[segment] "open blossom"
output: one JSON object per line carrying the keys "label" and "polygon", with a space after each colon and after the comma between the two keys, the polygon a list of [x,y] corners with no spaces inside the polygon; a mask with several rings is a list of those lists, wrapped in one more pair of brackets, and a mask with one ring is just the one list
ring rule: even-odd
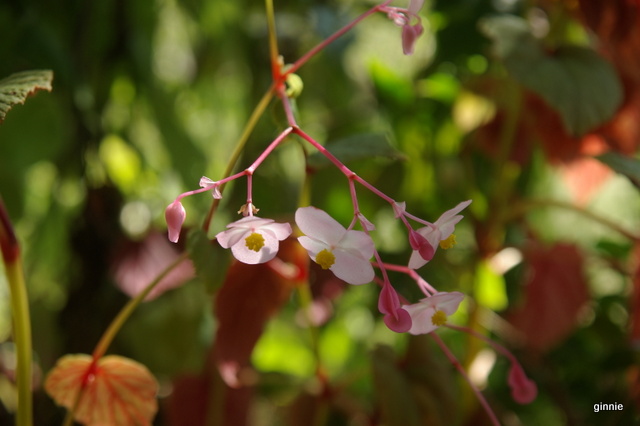
{"label": "open blossom", "polygon": [[312,207],[303,207],[296,211],[295,220],[299,228],[306,235],[298,238],[299,242],[307,251],[310,257],[324,269],[329,269],[339,278],[351,284],[364,284],[372,281],[375,275],[373,268],[369,260],[374,254],[374,243],[366,233],[361,231],[348,230],[322,210]]}
{"label": "open blossom", "polygon": [[165,211],[165,218],[168,228],[168,237],[171,242],[175,243],[178,241],[181,229],[186,217],[186,212],[183,206],[180,202],[176,200],[167,207]]}
{"label": "open blossom", "polygon": [[448,316],[456,312],[461,302],[464,298],[464,294],[459,292],[438,292],[435,295],[421,299],[418,303],[403,306],[403,309],[409,313],[413,324],[409,330],[409,334],[428,334],[446,323]]}
{"label": "open blossom", "polygon": [[[410,235],[410,242],[414,250],[411,256],[408,266],[412,269],[418,269],[427,263],[433,256],[439,245],[443,249],[452,248],[455,243],[455,237],[453,233],[455,226],[464,216],[457,214],[471,203],[471,200],[467,200],[458,204],[458,205],[442,214],[435,223],[421,228],[415,231],[418,235]],[[428,242],[433,250],[428,250],[424,245],[424,238]]]}
{"label": "open blossom", "polygon": [[291,226],[287,223],[277,223],[270,219],[265,219],[254,216],[247,216],[226,226],[228,229],[217,234],[216,238],[223,248],[230,248],[235,258],[243,263],[252,264],[257,264],[264,263],[274,258],[278,252],[279,242],[287,238],[292,232]]}

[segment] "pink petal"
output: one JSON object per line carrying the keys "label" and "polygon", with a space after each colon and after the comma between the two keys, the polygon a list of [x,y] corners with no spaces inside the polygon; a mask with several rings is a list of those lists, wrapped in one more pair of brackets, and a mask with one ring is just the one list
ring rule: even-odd
{"label": "pink petal", "polygon": [[274,223],[261,227],[262,230],[270,232],[280,241],[285,239],[292,233],[292,229],[290,223],[275,223]]}
{"label": "pink petal", "polygon": [[435,312],[435,309],[427,304],[421,303],[417,303],[415,304],[403,306],[403,309],[410,315],[412,322],[411,328],[407,331],[412,335],[426,334],[431,332],[437,328],[432,322],[432,317]]}
{"label": "pink petal", "polygon": [[440,292],[429,298],[428,298],[430,303],[439,310],[441,310],[447,314],[447,315],[451,315],[455,313],[465,296],[462,292],[453,291],[455,292]]}
{"label": "pink petal", "polygon": [[170,241],[176,243],[179,238],[181,228],[185,220],[186,216],[186,212],[184,208],[180,202],[176,200],[167,207],[165,211],[165,217],[168,227],[168,237]]}
{"label": "pink petal", "polygon": [[400,333],[408,332],[412,327],[412,319],[408,312],[404,309],[400,308],[396,310],[395,315],[390,314],[386,314],[383,319],[388,328],[393,331]]}
{"label": "pink petal", "polygon": [[386,314],[390,314],[401,308],[401,304],[397,293],[393,287],[387,282],[385,282],[379,296],[378,304],[378,308],[381,313]]}
{"label": "pink petal", "polygon": [[422,7],[424,3],[424,0],[411,0],[409,5],[408,7],[408,11],[413,14],[417,14],[418,12]]}
{"label": "pink petal", "polygon": [[407,24],[402,27],[402,39],[403,53],[406,55],[411,55],[414,50],[414,45],[418,38],[422,34],[423,30],[423,26],[419,23],[412,26]]}
{"label": "pink petal", "polygon": [[310,237],[327,243],[332,246],[337,245],[344,235],[346,230],[343,226],[325,212],[315,207],[310,206],[308,207],[298,208],[295,214],[295,222],[303,233]]}
{"label": "pink petal", "polygon": [[336,258],[334,263],[329,269],[339,278],[350,284],[356,285],[365,284],[371,282],[375,276],[375,273],[373,267],[368,259],[364,259],[349,252],[338,249],[335,249],[333,252]]}
{"label": "pink petal", "polygon": [[537,395],[537,387],[536,383],[529,379],[522,368],[518,363],[513,362],[508,377],[508,383],[511,388],[511,393],[514,400],[521,404],[527,404],[533,401]]}
{"label": "pink petal", "polygon": [[432,244],[424,236],[417,232],[412,230],[409,235],[409,241],[411,246],[413,250],[417,251],[424,260],[429,261],[433,258],[436,250]]}

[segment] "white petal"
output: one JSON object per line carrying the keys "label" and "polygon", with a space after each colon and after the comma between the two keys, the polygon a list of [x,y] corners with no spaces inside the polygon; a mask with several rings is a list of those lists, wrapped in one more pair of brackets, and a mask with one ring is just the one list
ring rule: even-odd
{"label": "white petal", "polygon": [[374,279],[375,275],[373,267],[369,261],[351,253],[338,249],[333,252],[336,258],[334,263],[329,269],[339,278],[350,284],[356,285],[369,283]]}
{"label": "white petal", "polygon": [[242,228],[233,228],[221,232],[216,235],[216,239],[223,248],[228,248],[233,246],[238,243],[241,239],[245,238],[251,234],[251,230],[249,230]]}
{"label": "white petal", "polygon": [[403,308],[408,312],[412,319],[412,325],[409,333],[414,335],[421,334],[425,334],[429,333],[438,327],[433,324],[432,320],[435,310],[426,303],[420,302],[412,305],[404,305]]}
{"label": "white petal", "polygon": [[342,238],[346,230],[343,226],[325,212],[315,207],[310,206],[308,207],[298,208],[295,214],[295,219],[296,223],[302,232],[308,236],[327,243],[334,247]]}
{"label": "white petal", "polygon": [[227,228],[235,228],[254,229],[254,230],[274,222],[274,220],[270,219],[265,219],[255,216],[247,216],[238,220],[227,225]]}
{"label": "white petal", "polygon": [[373,256],[375,245],[371,238],[363,231],[355,231],[351,230],[346,232],[346,233],[338,245],[339,248],[350,252],[368,260]]}
{"label": "white petal", "polygon": [[244,239],[236,242],[231,248],[231,250],[235,258],[241,262],[248,264],[257,264],[264,263],[274,258],[278,252],[279,242],[277,238],[271,234],[257,231],[260,234],[264,237],[264,246],[257,252],[248,248]]}
{"label": "white petal", "polygon": [[415,270],[420,268],[425,265],[428,261],[422,258],[418,251],[414,250],[411,255],[408,265],[408,267]]}
{"label": "white petal", "polygon": [[292,233],[292,229],[289,223],[275,223],[262,226],[260,229],[266,232],[270,232],[279,240],[284,240]]}
{"label": "white petal", "polygon": [[431,303],[435,305],[437,310],[441,310],[448,315],[454,314],[457,310],[460,304],[465,297],[463,293],[455,291],[456,292],[440,292],[436,294],[429,298]]}
{"label": "white petal", "polygon": [[214,181],[209,178],[203,175],[199,182],[199,186],[203,188],[210,186],[215,184],[215,181]]}
{"label": "white petal", "polygon": [[332,249],[326,243],[304,236],[302,236],[298,238],[298,240],[302,247],[306,249],[310,257],[315,261],[315,256],[321,251],[325,249],[330,250]]}

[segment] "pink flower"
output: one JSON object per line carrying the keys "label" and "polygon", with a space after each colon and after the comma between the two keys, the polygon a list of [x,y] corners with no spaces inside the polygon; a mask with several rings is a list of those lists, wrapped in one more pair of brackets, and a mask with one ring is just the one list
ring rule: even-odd
{"label": "pink flower", "polygon": [[514,360],[508,375],[508,383],[511,389],[512,396],[515,401],[521,404],[527,404],[533,401],[537,395],[537,384],[528,378],[520,365]]}
{"label": "pink flower", "polygon": [[[387,7],[380,9],[387,12],[387,16],[397,25],[402,27],[402,39],[403,53],[410,56],[413,52],[415,43],[424,30],[418,13],[424,2],[424,0],[411,0],[407,9],[391,7]],[[416,23],[411,24],[412,20]]]}
{"label": "pink flower", "polygon": [[185,220],[186,216],[186,212],[184,208],[180,202],[176,200],[168,206],[165,210],[165,217],[168,227],[168,237],[171,242],[176,243],[179,238],[181,228]]}
{"label": "pink flower", "polygon": [[264,263],[274,258],[278,252],[279,242],[287,238],[292,232],[291,226],[287,223],[276,223],[271,219],[264,219],[254,216],[247,216],[226,226],[228,229],[217,234],[216,238],[223,248],[230,248],[235,258],[241,262],[248,264],[257,264]]}
{"label": "pink flower", "polygon": [[461,302],[464,298],[464,294],[457,292],[439,292],[434,295],[422,299],[417,303],[401,307],[408,312],[412,321],[412,325],[408,332],[413,335],[430,333],[446,323],[448,316],[456,312]]}
{"label": "pink flower", "polygon": [[413,251],[408,266],[412,269],[417,269],[425,265],[433,256],[438,247],[449,248],[455,244],[455,237],[452,235],[456,225],[464,216],[457,214],[471,203],[471,199],[458,204],[457,206],[443,213],[436,222],[428,226],[420,228],[415,232],[427,240],[434,252],[432,252],[424,247],[424,240],[410,234],[410,241]]}
{"label": "pink flower", "polygon": [[382,289],[379,297],[378,306],[379,311],[384,314],[384,322],[390,330],[400,333],[406,332],[410,330],[412,325],[412,320],[410,315],[401,305],[398,295],[393,287],[387,282],[385,282]]}
{"label": "pink flower", "polygon": [[298,238],[299,242],[307,251],[310,257],[324,269],[329,269],[339,278],[351,284],[364,284],[372,281],[375,275],[373,268],[369,260],[374,254],[374,243],[368,235],[361,231],[347,230],[325,212],[314,207],[304,207],[297,210],[295,216],[295,221],[302,232],[307,235]]}

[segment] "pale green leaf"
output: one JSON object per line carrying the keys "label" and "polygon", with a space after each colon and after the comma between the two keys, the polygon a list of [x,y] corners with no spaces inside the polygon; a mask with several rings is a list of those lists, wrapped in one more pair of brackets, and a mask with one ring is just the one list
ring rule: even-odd
{"label": "pale green leaf", "polygon": [[52,91],[53,72],[49,70],[36,70],[34,71],[26,71],[13,74],[1,80],[0,81],[0,123],[2,123],[8,111],[16,104],[23,104],[28,96],[40,90]]}

